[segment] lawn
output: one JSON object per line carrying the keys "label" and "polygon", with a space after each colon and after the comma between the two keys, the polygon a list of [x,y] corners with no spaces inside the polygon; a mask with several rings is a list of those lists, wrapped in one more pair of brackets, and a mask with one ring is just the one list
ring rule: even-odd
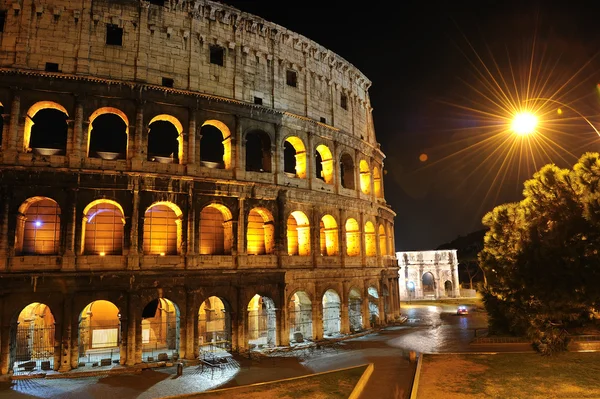
{"label": "lawn", "polygon": [[417,397],[421,399],[454,398],[458,399],[503,398],[545,398],[600,398],[600,384],[598,380],[600,373],[600,353],[584,353],[566,352],[550,357],[546,357],[533,353],[513,353],[481,355],[462,354],[458,355],[424,355]]}
{"label": "lawn", "polygon": [[[305,398],[316,399],[347,399],[367,367],[366,365],[337,371],[273,382],[207,392],[196,395],[192,397],[199,399],[216,399],[233,398],[256,399],[301,399]],[[186,396],[188,398],[193,396]]]}

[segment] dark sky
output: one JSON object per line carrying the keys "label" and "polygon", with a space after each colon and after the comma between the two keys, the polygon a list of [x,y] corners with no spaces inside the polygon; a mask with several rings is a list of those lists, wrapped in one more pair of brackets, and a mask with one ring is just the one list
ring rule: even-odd
{"label": "dark sky", "polygon": [[[222,2],[284,26],[332,50],[360,69],[373,83],[370,91],[377,137],[386,156],[385,197],[397,215],[395,222],[396,250],[432,249],[459,236],[480,229],[482,216],[496,205],[520,199],[524,181],[545,163],[553,162],[560,166],[572,166],[583,152],[600,148],[599,138],[589,125],[599,125],[600,98],[596,84],[600,81],[600,38],[599,7],[591,1],[475,1],[469,0],[439,1],[373,1],[363,2],[313,1],[287,2],[262,0]],[[539,106],[542,112],[539,135],[528,141],[507,133],[509,108]],[[552,100],[524,100],[547,97]],[[426,161],[419,160],[422,154],[428,155]]]}

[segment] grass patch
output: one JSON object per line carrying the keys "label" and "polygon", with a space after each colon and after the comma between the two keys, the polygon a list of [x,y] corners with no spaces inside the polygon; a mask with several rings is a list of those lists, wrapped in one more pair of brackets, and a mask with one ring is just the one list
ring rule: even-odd
{"label": "grass patch", "polygon": [[356,384],[368,366],[361,366],[339,371],[302,377],[283,381],[279,381],[257,385],[247,386],[211,392],[200,393],[194,397],[200,399],[216,399],[233,398],[256,399],[273,399],[277,398],[286,399],[298,399],[302,398],[321,399],[347,399],[350,395]]}
{"label": "grass patch", "polygon": [[584,353],[566,352],[549,357],[531,353],[516,354],[472,355],[467,354],[453,355],[424,355],[418,393],[418,397],[431,399],[444,398],[470,399],[481,398],[582,398],[600,398],[600,385],[597,378],[600,373],[600,353]]}

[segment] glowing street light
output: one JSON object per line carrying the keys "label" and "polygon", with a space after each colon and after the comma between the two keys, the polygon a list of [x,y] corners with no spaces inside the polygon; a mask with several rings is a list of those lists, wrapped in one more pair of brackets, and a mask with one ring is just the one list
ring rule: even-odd
{"label": "glowing street light", "polygon": [[533,113],[529,112],[520,112],[515,115],[513,119],[511,127],[513,131],[517,134],[522,136],[526,136],[531,134],[535,132],[538,122],[538,118]]}

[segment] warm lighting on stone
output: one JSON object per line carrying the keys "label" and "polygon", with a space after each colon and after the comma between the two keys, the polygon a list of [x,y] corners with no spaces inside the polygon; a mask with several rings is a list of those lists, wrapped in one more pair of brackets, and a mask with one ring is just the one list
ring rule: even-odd
{"label": "warm lighting on stone", "polygon": [[347,256],[360,256],[360,233],[359,226],[356,220],[350,217],[345,223],[346,239],[346,248]]}
{"label": "warm lighting on stone", "polygon": [[295,159],[295,165],[296,177],[304,179],[306,176],[307,165],[306,154],[306,149],[303,142],[297,137],[293,136],[287,138],[285,141],[290,143],[296,152]]}
{"label": "warm lighting on stone", "polygon": [[253,208],[248,215],[247,240],[247,253],[251,255],[255,255],[272,254],[274,250],[274,219],[270,212],[264,208]]}
{"label": "warm lighting on stone", "polygon": [[321,220],[320,225],[320,233],[321,255],[326,256],[335,256],[339,254],[338,235],[338,227],[335,219],[330,215],[324,215]]}
{"label": "warm lighting on stone", "polygon": [[224,151],[223,156],[224,167],[226,170],[231,169],[233,156],[232,155],[232,140],[231,133],[228,127],[223,122],[216,120],[206,120],[201,126],[209,125],[214,127],[218,129],[222,133],[223,137],[223,147]]}
{"label": "warm lighting on stone", "polygon": [[41,110],[46,109],[54,109],[62,112],[68,116],[69,115],[66,109],[61,105],[51,101],[41,101],[36,103],[30,107],[25,118],[24,133],[24,150],[27,151],[30,146],[31,132],[32,128],[34,124],[33,119],[36,114]]}
{"label": "warm lighting on stone", "polygon": [[287,223],[287,230],[288,252],[289,255],[296,255],[305,256],[310,255],[310,226],[308,218],[302,211],[293,211],[289,217]]}
{"label": "warm lighting on stone", "polygon": [[371,174],[370,170],[369,165],[365,160],[360,160],[360,182],[361,192],[365,194],[370,194],[371,190]]}
{"label": "warm lighting on stone", "polygon": [[322,176],[326,184],[333,184],[333,176],[334,166],[332,154],[329,148],[325,145],[321,144],[321,145],[317,146],[316,151],[320,154],[321,158],[322,172]]}
{"label": "warm lighting on stone", "polygon": [[104,256],[107,254],[104,252],[100,252],[99,254],[100,256]]}

